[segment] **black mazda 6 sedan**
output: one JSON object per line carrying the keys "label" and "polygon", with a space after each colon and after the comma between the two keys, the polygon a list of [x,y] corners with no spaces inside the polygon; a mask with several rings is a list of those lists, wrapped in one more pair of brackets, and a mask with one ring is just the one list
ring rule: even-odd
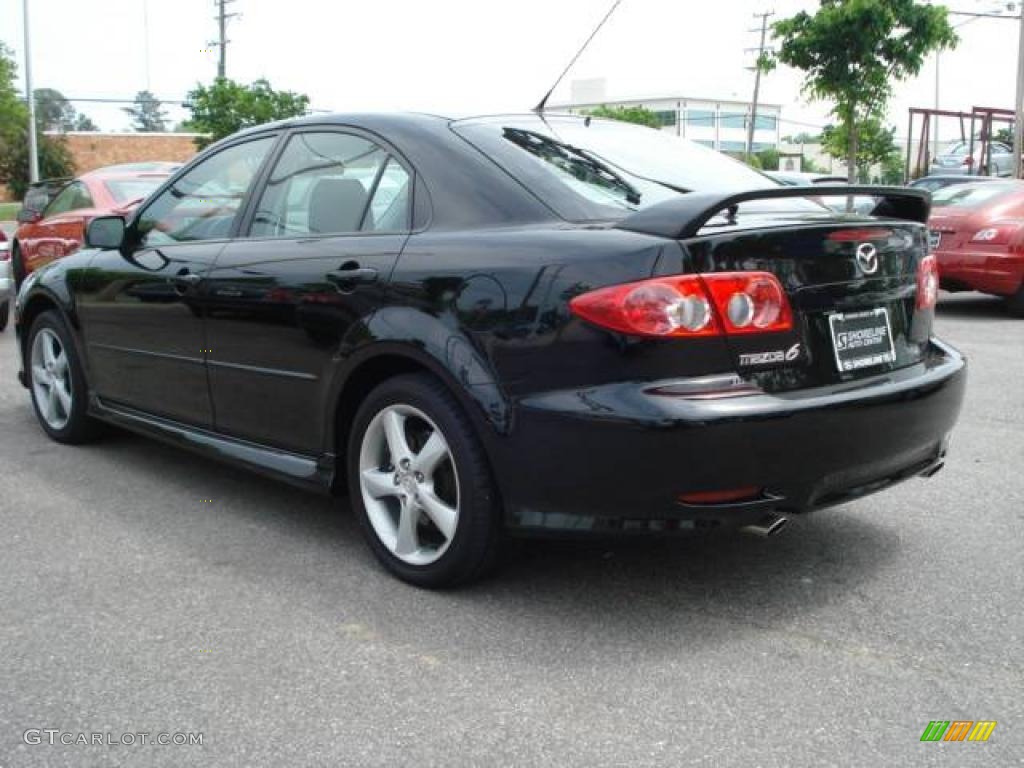
{"label": "black mazda 6 sedan", "polygon": [[[437,587],[471,581],[493,565],[505,534],[680,531],[735,527],[768,534],[789,516],[858,497],[941,468],[963,395],[967,370],[962,356],[932,335],[938,276],[927,238],[928,194],[917,190],[845,187],[786,188],[716,152],[656,130],[577,116],[528,114],[456,120],[427,115],[320,115],[258,127],[220,141],[175,174],[130,217],[93,219],[84,249],[29,276],[15,307],[23,372],[42,430],[59,443],[82,443],[106,421],[320,491],[348,494],[373,552],[394,575],[418,585]],[[873,196],[871,215],[835,212],[821,202],[833,196]]]}

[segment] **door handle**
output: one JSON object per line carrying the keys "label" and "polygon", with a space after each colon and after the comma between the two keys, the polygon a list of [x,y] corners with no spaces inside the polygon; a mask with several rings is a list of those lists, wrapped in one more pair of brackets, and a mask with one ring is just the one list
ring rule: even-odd
{"label": "door handle", "polygon": [[363,268],[354,266],[349,268],[344,268],[328,272],[326,275],[326,279],[337,288],[351,289],[358,284],[364,284],[376,282],[378,275],[378,270],[371,268]]}
{"label": "door handle", "polygon": [[184,272],[175,275],[173,279],[177,282],[189,286],[194,286],[199,284],[203,279],[201,275],[194,273]]}

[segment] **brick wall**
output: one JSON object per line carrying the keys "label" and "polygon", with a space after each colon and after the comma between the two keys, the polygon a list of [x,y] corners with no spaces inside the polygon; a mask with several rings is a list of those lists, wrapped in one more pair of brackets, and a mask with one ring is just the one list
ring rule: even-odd
{"label": "brick wall", "polygon": [[[176,162],[182,162],[191,158],[197,151],[193,140],[197,134],[183,133],[123,133],[71,132],[64,135],[75,163],[75,173],[80,174],[102,167],[116,164],[158,160]],[[0,202],[11,199],[9,191],[0,185]]]}

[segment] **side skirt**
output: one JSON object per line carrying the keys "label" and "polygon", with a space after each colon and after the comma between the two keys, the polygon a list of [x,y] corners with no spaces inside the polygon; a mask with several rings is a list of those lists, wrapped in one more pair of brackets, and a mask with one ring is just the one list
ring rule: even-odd
{"label": "side skirt", "polygon": [[233,438],[217,433],[137,411],[126,406],[105,402],[94,396],[90,404],[90,415],[101,420],[217,460],[245,468],[304,489],[330,495],[335,474],[336,462],[334,454],[326,454],[319,458],[290,452]]}

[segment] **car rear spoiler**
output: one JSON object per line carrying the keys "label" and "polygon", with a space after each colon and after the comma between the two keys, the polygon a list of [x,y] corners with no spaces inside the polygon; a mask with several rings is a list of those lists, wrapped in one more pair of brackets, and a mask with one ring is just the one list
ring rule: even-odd
{"label": "car rear spoiler", "polygon": [[738,193],[688,193],[632,214],[617,224],[616,228],[678,239],[692,238],[716,215],[723,211],[730,211],[730,217],[735,214],[735,208],[744,202],[773,199],[866,196],[880,199],[870,215],[926,223],[930,214],[931,194],[924,190],[897,187],[875,186],[823,186],[785,187],[754,190]]}

